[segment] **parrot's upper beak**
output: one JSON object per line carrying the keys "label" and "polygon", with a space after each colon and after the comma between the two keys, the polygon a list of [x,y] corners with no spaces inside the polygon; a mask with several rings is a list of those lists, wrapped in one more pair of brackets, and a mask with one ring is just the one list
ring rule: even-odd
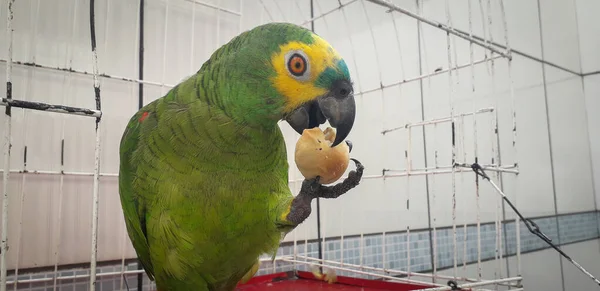
{"label": "parrot's upper beak", "polygon": [[336,128],[336,136],[332,147],[336,146],[346,138],[352,129],[355,118],[356,111],[352,85],[348,80],[338,80],[333,85],[327,94],[319,97],[315,100],[305,104],[295,110],[285,118],[294,130],[300,134],[306,129],[314,128],[328,121],[332,127]]}

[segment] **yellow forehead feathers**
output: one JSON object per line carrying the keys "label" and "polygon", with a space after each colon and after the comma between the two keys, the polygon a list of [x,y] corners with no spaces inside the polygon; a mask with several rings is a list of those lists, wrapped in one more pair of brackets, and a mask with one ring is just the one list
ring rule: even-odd
{"label": "yellow forehead feathers", "polygon": [[[271,58],[271,63],[276,72],[275,77],[271,80],[274,86],[286,99],[285,113],[290,112],[302,104],[312,100],[326,93],[328,89],[316,87],[315,82],[322,72],[331,67],[334,67],[336,62],[342,57],[324,40],[318,36],[313,35],[314,40],[312,44],[306,44],[301,42],[293,41],[281,46],[279,52],[274,54]],[[296,51],[301,53],[301,57],[291,59],[291,61],[296,61],[294,68],[300,69],[306,67],[306,72],[301,76],[294,76],[288,69],[288,61],[289,53]],[[302,57],[307,58],[307,64],[302,64]]]}

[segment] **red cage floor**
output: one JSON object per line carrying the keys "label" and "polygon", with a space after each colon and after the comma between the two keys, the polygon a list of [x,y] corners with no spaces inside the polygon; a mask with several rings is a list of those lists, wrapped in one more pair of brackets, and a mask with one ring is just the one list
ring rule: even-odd
{"label": "red cage floor", "polygon": [[313,273],[299,271],[295,273],[279,273],[255,277],[245,284],[238,285],[236,291],[256,291],[263,290],[276,291],[280,290],[293,291],[333,290],[346,291],[360,290],[363,291],[402,291],[416,290],[433,287],[425,284],[421,285],[403,283],[361,279],[341,276],[337,276],[336,282],[331,284],[315,278]]}

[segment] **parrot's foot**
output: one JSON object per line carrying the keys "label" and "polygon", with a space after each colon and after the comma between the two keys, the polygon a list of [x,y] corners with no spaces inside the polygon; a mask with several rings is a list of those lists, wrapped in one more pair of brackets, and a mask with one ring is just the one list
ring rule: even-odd
{"label": "parrot's foot", "polygon": [[328,198],[326,199],[336,198],[346,193],[353,188],[357,186],[360,182],[364,171],[364,166],[357,160],[351,157],[351,159],[356,165],[357,170],[350,171],[348,177],[341,183],[337,184],[333,186],[326,186],[319,184],[320,177],[318,176],[313,179],[307,180],[305,179],[303,183],[301,188],[300,195],[304,194],[313,199],[316,198]]}
{"label": "parrot's foot", "polygon": [[305,179],[299,194],[293,199],[289,211],[285,217],[286,225],[296,226],[303,222],[311,214],[311,201],[316,198],[321,198],[334,199],[346,193],[360,183],[364,170],[364,166],[357,160],[352,158],[351,160],[356,164],[356,170],[350,171],[348,177],[342,182],[333,186],[326,186],[319,184],[319,177],[308,180]]}
{"label": "parrot's foot", "polygon": [[323,267],[323,268],[325,272],[321,272],[319,267],[314,265],[311,266],[311,271],[315,278],[328,282],[330,284],[335,283],[337,280],[337,276],[334,270],[329,268]]}

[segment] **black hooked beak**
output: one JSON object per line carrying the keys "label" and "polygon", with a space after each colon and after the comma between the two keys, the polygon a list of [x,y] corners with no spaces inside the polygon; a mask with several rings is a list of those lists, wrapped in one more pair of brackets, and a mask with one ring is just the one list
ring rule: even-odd
{"label": "black hooked beak", "polygon": [[346,80],[338,80],[333,85],[329,93],[323,96],[319,97],[314,101],[308,103],[293,111],[286,119],[293,129],[301,135],[305,129],[317,127],[329,120],[330,125],[336,129],[336,136],[332,148],[341,143],[348,135],[352,129],[355,118],[356,109],[352,86],[350,82]]}

